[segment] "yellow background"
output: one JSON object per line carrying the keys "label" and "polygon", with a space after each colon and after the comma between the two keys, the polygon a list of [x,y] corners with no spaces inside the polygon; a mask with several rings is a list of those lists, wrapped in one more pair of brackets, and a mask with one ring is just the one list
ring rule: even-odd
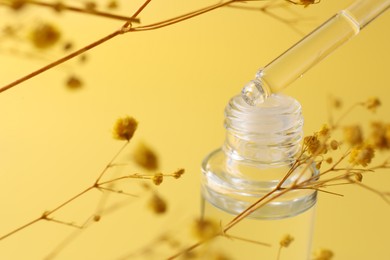
{"label": "yellow background", "polygon": [[[156,217],[150,214],[142,200],[138,200],[87,230],[59,255],[57,259],[113,259],[148,243],[151,239],[165,230],[186,230],[187,220],[196,216],[199,211],[200,162],[209,152],[222,145],[224,140],[223,109],[232,96],[238,94],[244,84],[252,79],[258,68],[265,65],[303,36],[289,26],[261,12],[223,8],[190,20],[154,31],[129,33],[118,37],[88,52],[88,62],[82,66],[77,60],[71,61],[0,94],[0,236],[35,218],[90,185],[122,144],[111,137],[111,128],[117,118],[124,115],[135,116],[140,123],[133,145],[143,140],[159,153],[162,172],[171,172],[180,167],[186,168],[186,175],[180,180],[167,180],[157,189],[169,202],[169,213],[164,216]],[[372,118],[388,122],[390,104],[389,83],[390,54],[389,47],[390,14],[386,13],[283,92],[301,101],[305,118],[305,134],[315,132],[327,119],[327,99],[330,94],[342,98],[346,106],[377,95],[384,105]],[[320,193],[315,230],[314,248],[331,248],[335,253],[335,259],[389,259],[390,207],[376,195],[356,187],[342,187],[335,190],[344,194],[343,198]],[[64,39],[72,40],[79,48],[121,27],[122,22],[71,13],[57,14],[34,6],[21,13],[14,13],[1,6],[0,24],[23,24],[25,29],[38,20],[52,21],[62,29]],[[0,259],[41,259],[73,231],[70,227],[41,222],[0,242]],[[60,48],[39,53],[39,58],[24,55],[32,50],[26,43],[10,46],[0,42],[0,87],[62,55]],[[292,5],[288,8],[297,14],[300,21],[296,26],[304,33],[309,32],[337,11],[347,6],[351,1],[322,0],[320,4],[305,8]],[[214,3],[206,0],[199,1],[153,0],[140,17],[145,24],[172,17]],[[58,216],[71,221],[80,221],[95,209],[99,193],[91,193]],[[363,181],[381,190],[389,190],[389,171],[380,171],[366,177]],[[68,92],[63,83],[67,76],[73,73],[79,75],[85,83],[84,88],[79,91]],[[372,114],[359,109],[350,119],[363,123],[371,120]],[[127,15],[132,13],[141,1],[126,4],[124,0],[120,12]],[[276,13],[286,17],[297,17],[283,9],[277,9]],[[24,50],[19,55],[10,49]]]}

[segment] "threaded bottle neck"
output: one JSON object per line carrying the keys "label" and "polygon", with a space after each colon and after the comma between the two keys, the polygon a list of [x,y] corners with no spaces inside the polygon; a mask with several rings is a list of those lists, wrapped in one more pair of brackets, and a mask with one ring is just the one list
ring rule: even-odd
{"label": "threaded bottle neck", "polygon": [[227,135],[223,149],[227,156],[235,160],[248,164],[256,164],[257,167],[266,166],[276,166],[287,165],[294,159],[294,155],[299,151],[301,141],[303,133],[302,129],[303,125],[303,119],[299,102],[292,98],[281,94],[272,94],[265,102],[252,107],[246,103],[241,96],[236,96],[231,99],[225,110],[225,127],[227,131]]}

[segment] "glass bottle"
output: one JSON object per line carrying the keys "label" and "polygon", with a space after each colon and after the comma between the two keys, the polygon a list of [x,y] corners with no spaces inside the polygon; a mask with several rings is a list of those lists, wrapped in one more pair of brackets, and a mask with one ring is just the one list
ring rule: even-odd
{"label": "glass bottle", "polygon": [[[277,186],[295,161],[297,155],[301,150],[303,119],[299,102],[293,98],[280,94],[273,94],[264,101],[266,102],[253,106],[248,105],[241,96],[236,96],[231,99],[225,110],[225,118],[226,138],[222,148],[218,149],[207,156],[202,163],[202,216],[208,219],[214,219],[222,229],[236,216]],[[227,236],[218,237],[211,246],[231,259],[292,259],[297,260],[310,259],[316,198],[317,194],[315,190],[302,189],[289,191],[259,208],[226,232]],[[313,165],[303,165],[298,168],[284,181],[282,188],[287,187],[296,180],[303,181],[313,177],[318,173]],[[287,234],[294,239],[288,247],[280,249],[280,242]],[[272,195],[277,195],[283,189],[277,191]]]}

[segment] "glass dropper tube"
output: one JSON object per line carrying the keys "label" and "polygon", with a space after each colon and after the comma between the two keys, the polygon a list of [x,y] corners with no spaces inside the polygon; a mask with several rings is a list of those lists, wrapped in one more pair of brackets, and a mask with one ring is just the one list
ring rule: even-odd
{"label": "glass dropper tube", "polygon": [[317,28],[270,63],[258,71],[256,78],[248,83],[242,90],[242,96],[249,105],[256,105],[262,102],[273,93],[279,92],[305,73],[308,70],[348,40],[359,33],[364,27],[390,7],[390,0],[361,0],[355,2],[346,9],[339,12]]}

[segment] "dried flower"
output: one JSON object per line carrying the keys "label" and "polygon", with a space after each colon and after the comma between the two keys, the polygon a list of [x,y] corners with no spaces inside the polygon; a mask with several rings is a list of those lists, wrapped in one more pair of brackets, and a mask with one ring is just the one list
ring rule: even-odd
{"label": "dried flower", "polygon": [[118,7],[118,2],[115,0],[110,0],[107,5],[107,8],[110,9],[117,9]]}
{"label": "dried flower", "polygon": [[59,40],[61,35],[60,31],[54,26],[52,24],[46,23],[39,23],[32,31],[30,37],[31,35],[31,41],[33,45],[37,48],[41,49],[45,49],[51,47],[56,44]]}
{"label": "dried flower", "polygon": [[67,79],[66,84],[67,88],[72,90],[81,88],[83,84],[83,83],[80,78],[77,78],[79,77],[72,75],[74,76],[71,76]]}
{"label": "dried flower", "polygon": [[133,158],[136,163],[140,166],[148,170],[156,170],[158,167],[158,158],[155,152],[149,147],[143,143],[142,143],[140,144],[139,144],[134,153]]}
{"label": "dried flower", "polygon": [[329,164],[331,164],[333,162],[333,158],[332,157],[328,157],[325,161]]}
{"label": "dried flower", "polygon": [[281,239],[279,243],[281,247],[287,247],[292,243],[294,239],[291,235],[288,234],[286,235]]}
{"label": "dried flower", "polygon": [[160,185],[163,181],[163,174],[161,173],[156,173],[152,178],[153,183],[156,185]]}
{"label": "dried flower", "polygon": [[340,99],[336,98],[332,98],[331,100],[332,104],[331,102],[332,107],[334,107],[336,109],[340,109],[342,106],[342,101]]}
{"label": "dried flower", "polygon": [[363,176],[361,173],[355,173],[354,176],[356,181],[361,182],[362,182]]}
{"label": "dried flower", "polygon": [[215,221],[208,219],[196,219],[194,223],[193,229],[193,233],[197,239],[204,240],[210,239],[218,234],[220,230],[218,225]]}
{"label": "dried flower", "polygon": [[348,126],[344,127],[344,140],[349,144],[352,146],[359,145],[363,142],[363,134],[360,126],[358,125],[351,125],[353,126]]}
{"label": "dried flower", "polygon": [[337,142],[339,141],[333,140],[330,142],[330,146],[332,150],[337,150],[339,148],[340,144]]}
{"label": "dried flower", "polygon": [[128,117],[120,118],[116,121],[114,128],[113,133],[114,138],[120,140],[125,140],[129,141],[132,137],[137,128],[138,124],[138,122],[132,117],[126,116]]}
{"label": "dried flower", "polygon": [[371,124],[371,128],[370,143],[376,148],[381,149],[385,149],[390,147],[390,124],[385,124],[381,122],[374,122]]}
{"label": "dried flower", "polygon": [[331,260],[333,258],[334,254],[331,250],[325,249],[321,249],[320,251],[316,253],[313,259],[314,260]]}
{"label": "dried flower", "polygon": [[326,147],[318,138],[318,134],[316,134],[312,136],[306,136],[304,139],[304,145],[306,145],[308,153],[312,155],[316,155],[325,154],[327,151]]}
{"label": "dried flower", "polygon": [[86,3],[85,1],[85,9],[88,11],[92,12],[96,10],[97,6],[96,2],[91,1],[87,1]]}
{"label": "dried flower", "polygon": [[374,97],[373,97],[369,99],[364,103],[364,105],[365,107],[373,112],[376,112],[376,110],[381,104],[380,100],[378,98]]}
{"label": "dried flower", "polygon": [[355,165],[361,165],[364,167],[366,167],[371,161],[374,156],[374,149],[369,145],[360,145],[362,146],[358,146],[352,149],[349,160],[349,162]]}
{"label": "dried flower", "polygon": [[26,4],[27,0],[9,0],[7,4],[9,4],[9,5],[13,10],[18,11],[22,9]]}
{"label": "dried flower", "polygon": [[291,0],[285,0],[287,1],[294,4],[299,5],[303,5],[305,8],[309,6],[310,5],[319,3],[322,0],[299,0],[295,1]]}
{"label": "dried flower", "polygon": [[317,162],[315,166],[317,170],[320,170],[322,163],[322,161],[318,161],[320,162]]}
{"label": "dried flower", "polygon": [[161,214],[165,213],[167,209],[167,205],[164,199],[159,195],[155,193],[154,193],[152,197],[149,202],[149,207],[153,212],[157,214]]}
{"label": "dried flower", "polygon": [[325,142],[330,136],[330,129],[326,124],[324,125],[323,125],[321,129],[318,133],[318,138],[321,142]]}
{"label": "dried flower", "polygon": [[184,173],[186,171],[183,169],[178,169],[177,171],[173,173],[173,177],[176,179],[180,178]]}
{"label": "dried flower", "polygon": [[58,13],[63,11],[65,9],[65,5],[61,2],[59,1],[55,3],[53,3],[53,8],[57,13],[58,11]]}

